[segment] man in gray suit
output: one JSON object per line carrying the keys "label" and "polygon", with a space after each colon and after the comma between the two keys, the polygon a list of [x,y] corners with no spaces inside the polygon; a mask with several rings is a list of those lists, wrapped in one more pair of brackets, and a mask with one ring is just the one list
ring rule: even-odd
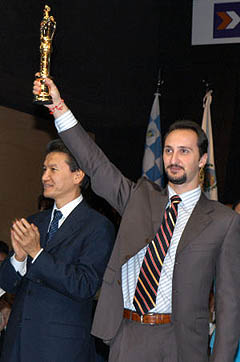
{"label": "man in gray suit", "polygon": [[[95,316],[92,333],[110,344],[110,362],[208,362],[208,337],[209,295],[214,278],[216,282],[216,340],[211,362],[233,362],[240,335],[239,310],[240,304],[240,217],[228,208],[217,202],[208,200],[202,193],[199,184],[199,170],[206,164],[208,140],[205,134],[196,123],[187,121],[173,124],[165,138],[163,155],[165,170],[169,180],[166,190],[160,190],[156,185],[144,178],[135,183],[123,176],[90,138],[61,99],[58,90],[51,80],[47,80],[54,106],[52,108],[58,132],[75,156],[80,166],[91,178],[92,186],[95,192],[106,199],[123,216],[112,255],[104,275],[103,285]],[[163,262],[155,303],[148,313],[137,311],[133,302],[140,272],[143,268],[147,248],[153,241],[162,221],[165,212],[173,195],[179,195],[181,200],[178,206],[178,215],[170,245]],[[33,90],[34,94],[39,92],[39,82],[35,81]]]}

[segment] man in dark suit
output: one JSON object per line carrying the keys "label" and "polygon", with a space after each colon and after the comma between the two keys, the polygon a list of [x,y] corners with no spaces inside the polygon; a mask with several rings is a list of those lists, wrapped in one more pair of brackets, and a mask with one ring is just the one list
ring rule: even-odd
{"label": "man in dark suit", "polygon": [[[46,81],[53,99],[55,123],[61,137],[71,150],[82,168],[91,178],[92,187],[96,193],[107,199],[122,216],[122,220],[112,254],[104,275],[102,289],[95,316],[92,331],[97,336],[107,341],[110,345],[110,362],[205,362],[209,360],[208,349],[209,295],[214,278],[216,282],[216,341],[211,361],[218,362],[233,362],[240,334],[240,275],[240,219],[238,215],[220,203],[208,200],[201,192],[199,184],[199,170],[206,164],[208,141],[206,135],[196,123],[188,121],[173,124],[165,138],[163,156],[165,169],[169,180],[167,188],[163,190],[145,178],[141,178],[136,184],[122,175],[90,138],[61,99],[59,92],[51,80]],[[147,249],[153,245],[156,250],[161,243],[156,241],[155,234],[160,235],[159,227],[164,219],[163,237],[167,232],[165,214],[171,208],[177,214],[176,208],[172,206],[172,199],[179,201],[177,219],[169,248],[163,261],[156,298],[148,312],[138,310],[136,304],[136,293],[141,273],[145,272],[143,265],[147,261]],[[39,82],[35,81],[33,90],[34,94],[39,92]],[[143,289],[147,290],[142,298],[149,307],[146,297],[149,293],[144,283]],[[149,269],[149,274],[154,274],[152,279],[157,276]],[[171,217],[173,226],[176,221]],[[155,255],[152,259],[156,263]]]}
{"label": "man in dark suit", "polygon": [[81,192],[85,182],[85,174],[60,139],[49,142],[43,167],[42,183],[45,197],[51,198],[55,201],[53,209],[40,212],[26,219],[16,220],[13,224],[11,232],[12,245],[14,253],[2,264],[0,272],[0,285],[5,290],[16,294],[10,318],[8,323],[1,362],[80,362],[95,362],[95,351],[93,338],[90,334],[92,319],[92,305],[93,299],[101,284],[104,271],[106,266],[113,246],[114,230],[113,225],[102,215],[90,208],[84,200]]}

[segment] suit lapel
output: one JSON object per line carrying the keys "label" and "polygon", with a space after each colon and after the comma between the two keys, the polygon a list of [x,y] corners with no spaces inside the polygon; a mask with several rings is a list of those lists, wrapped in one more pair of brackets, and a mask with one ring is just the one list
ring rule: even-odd
{"label": "suit lapel", "polygon": [[50,210],[44,211],[40,214],[42,217],[38,222],[38,227],[40,235],[40,244],[43,249],[46,245],[46,240],[48,228],[50,221],[51,217],[52,209]]}
{"label": "suit lapel", "polygon": [[88,207],[85,201],[82,201],[79,205],[75,207],[71,213],[69,214],[67,218],[51,239],[46,247],[46,251],[48,251],[60,244],[74,232],[79,226],[82,222],[84,225],[84,221],[86,217],[86,210]]}
{"label": "suit lapel", "polygon": [[[168,199],[167,193],[154,189],[149,190],[148,185],[144,184],[139,187],[132,198],[129,202],[125,211],[121,224],[117,238],[117,240],[121,240],[120,243],[116,242],[114,248],[114,252],[111,260],[114,269],[116,264],[122,265],[143,248],[151,242],[161,222],[164,209]],[[115,252],[119,246],[119,253]],[[120,253],[120,257],[113,258]],[[126,235],[126,230],[128,231]]]}
{"label": "suit lapel", "polygon": [[164,189],[164,190],[160,192],[152,191],[150,194],[150,201],[152,217],[153,228],[154,234],[152,235],[152,239],[154,237],[160,226],[161,225],[166,206],[168,202],[168,193],[167,189]]}
{"label": "suit lapel", "polygon": [[177,250],[177,254],[179,253],[191,243],[193,239],[195,240],[202,231],[210,224],[212,220],[210,214],[212,213],[213,209],[213,208],[210,201],[203,195],[205,194],[201,194],[200,198],[195,207],[187,223],[180,239],[179,244]]}
{"label": "suit lapel", "polygon": [[[193,211],[184,230],[180,239],[179,244],[177,249],[177,253],[181,252],[184,248],[190,244],[192,240],[196,238],[211,222],[210,214],[212,213],[213,209],[211,202],[208,200],[204,194],[201,194],[200,198]],[[160,192],[152,191],[150,194],[151,216],[152,218],[153,234],[149,236],[148,242],[152,242],[151,241],[160,227],[166,206],[168,202],[168,192],[167,188]]]}

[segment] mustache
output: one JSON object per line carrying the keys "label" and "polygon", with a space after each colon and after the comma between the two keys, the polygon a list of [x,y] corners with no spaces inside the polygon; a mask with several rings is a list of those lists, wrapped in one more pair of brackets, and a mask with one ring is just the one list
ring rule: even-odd
{"label": "mustache", "polygon": [[182,169],[183,171],[184,169],[185,168],[177,164],[171,164],[169,165],[168,165],[166,169],[168,169],[172,167],[177,167]]}

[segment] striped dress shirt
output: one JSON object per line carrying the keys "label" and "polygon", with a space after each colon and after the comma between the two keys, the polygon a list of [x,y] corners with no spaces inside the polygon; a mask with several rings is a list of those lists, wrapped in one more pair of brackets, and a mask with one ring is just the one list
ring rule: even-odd
{"label": "striped dress shirt", "polygon": [[[159,283],[156,303],[156,307],[151,310],[151,312],[160,313],[172,313],[172,281],[175,258],[176,252],[180,238],[191,214],[201,194],[201,189],[199,187],[195,189],[179,195],[182,200],[178,206],[178,216],[169,249],[164,260]],[[146,252],[147,246],[142,249],[126,263],[122,267],[122,287],[124,302],[124,308],[136,311],[133,304],[133,300],[138,277],[143,260]],[[177,193],[168,185],[169,199]],[[168,207],[171,201],[167,205]]]}

